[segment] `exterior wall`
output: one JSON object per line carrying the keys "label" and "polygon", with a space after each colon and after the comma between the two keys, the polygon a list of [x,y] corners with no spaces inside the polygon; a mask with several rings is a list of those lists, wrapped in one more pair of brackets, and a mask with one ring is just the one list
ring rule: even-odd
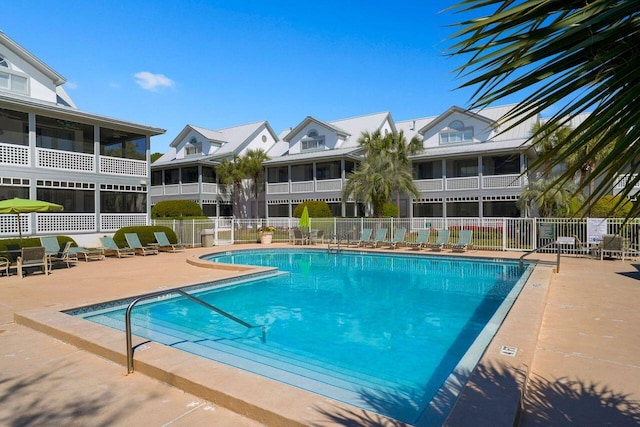
{"label": "exterior wall", "polygon": [[458,112],[454,112],[437,122],[431,123],[432,127],[423,135],[423,147],[426,149],[447,146],[463,145],[466,143],[450,144],[444,145],[440,143],[439,135],[442,129],[447,128],[450,123],[456,120],[463,122],[466,127],[473,127],[473,143],[482,143],[490,139],[493,135],[493,130],[490,129],[488,123]]}
{"label": "exterior wall", "polygon": [[334,133],[335,132],[317,123],[313,122],[303,128],[302,131],[295,135],[291,138],[289,153],[292,154],[298,154],[304,152],[301,148],[301,139],[313,129],[317,130],[319,135],[325,137],[325,150],[339,148],[340,145],[344,140]]}
{"label": "exterior wall", "polygon": [[29,63],[11,51],[0,46],[0,55],[3,56],[14,66],[10,69],[21,72],[24,76],[28,77],[29,83],[29,96],[32,98],[55,103],[57,99],[55,84]]}

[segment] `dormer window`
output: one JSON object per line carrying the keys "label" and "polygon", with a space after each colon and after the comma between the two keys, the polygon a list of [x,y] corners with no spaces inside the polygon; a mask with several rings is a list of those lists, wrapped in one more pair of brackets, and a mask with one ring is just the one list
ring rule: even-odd
{"label": "dormer window", "polygon": [[317,131],[315,129],[311,129],[301,140],[301,151],[312,150],[319,150],[325,148],[325,136],[319,136]]}
{"label": "dormer window", "polygon": [[185,153],[187,156],[192,155],[201,154],[202,152],[202,143],[197,141],[194,137],[185,145]]}
{"label": "dormer window", "polygon": [[0,89],[8,90],[22,94],[28,94],[28,80],[26,76],[19,72],[11,69],[9,62],[2,56],[0,56]]}
{"label": "dormer window", "polygon": [[473,127],[466,127],[462,121],[458,120],[455,120],[450,123],[448,127],[444,129],[440,132],[440,144],[453,144],[458,143],[473,142]]}

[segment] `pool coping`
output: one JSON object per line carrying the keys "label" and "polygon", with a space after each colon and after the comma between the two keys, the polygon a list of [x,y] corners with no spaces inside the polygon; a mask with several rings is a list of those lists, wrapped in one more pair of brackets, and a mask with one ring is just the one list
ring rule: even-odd
{"label": "pool coping", "polygon": [[[134,364],[136,373],[147,375],[268,425],[308,425],[326,422],[327,415],[353,421],[372,420],[381,424],[405,425],[380,415],[235,368],[134,336],[135,353]],[[462,425],[461,420],[479,420],[483,412],[495,422],[498,414],[510,425],[517,419],[528,370],[531,364],[552,272],[550,268],[536,266],[505,320],[485,351],[478,365],[456,402],[446,422],[447,425]],[[64,310],[78,307],[49,307],[15,314],[15,322],[47,334],[124,366],[122,374],[126,373],[126,351],[122,332],[62,313]],[[495,365],[504,366],[518,381],[517,386],[505,391],[503,396],[494,396],[495,409],[473,403],[478,389],[483,384],[477,372]],[[498,352],[503,344],[519,348],[516,356],[507,358]],[[255,273],[258,268],[247,266],[236,270],[239,276]],[[204,261],[208,268],[224,268],[222,264]],[[527,333],[522,334],[522,326],[526,326]]]}

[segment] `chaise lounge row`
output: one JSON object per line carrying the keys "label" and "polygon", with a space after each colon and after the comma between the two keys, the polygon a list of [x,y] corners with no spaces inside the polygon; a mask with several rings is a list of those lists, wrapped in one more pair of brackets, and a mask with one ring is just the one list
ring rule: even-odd
{"label": "chaise lounge row", "polygon": [[450,231],[446,229],[438,230],[437,237],[435,242],[429,242],[431,231],[430,229],[424,229],[418,230],[418,235],[415,242],[405,242],[406,230],[400,228],[395,230],[394,238],[390,240],[386,238],[388,231],[386,228],[379,228],[372,239],[371,236],[373,231],[369,228],[363,228],[360,239],[355,242],[356,247],[369,247],[376,248],[385,246],[394,249],[400,246],[407,246],[417,250],[424,248],[428,248],[435,251],[441,251],[446,248],[456,251],[465,251],[471,247],[472,243],[472,230],[460,230],[458,241],[450,242]]}

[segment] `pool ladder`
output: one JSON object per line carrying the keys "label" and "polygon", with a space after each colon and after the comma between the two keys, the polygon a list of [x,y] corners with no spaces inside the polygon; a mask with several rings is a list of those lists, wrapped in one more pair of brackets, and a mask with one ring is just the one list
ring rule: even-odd
{"label": "pool ladder", "polygon": [[[337,238],[337,236],[333,235],[331,239],[328,240],[328,253],[337,253],[335,254],[342,252],[342,249],[341,244],[345,236],[340,237],[342,238]],[[335,246],[331,246],[333,241],[337,243]]]}
{"label": "pool ladder", "polygon": [[135,298],[126,309],[125,320],[127,355],[127,374],[134,373],[133,360],[132,331],[131,322],[131,313],[135,305],[139,302],[156,297],[173,293],[177,293],[196,303],[201,305],[227,318],[248,328],[261,328],[262,333],[261,338],[262,342],[266,344],[266,326],[264,325],[260,326],[252,325],[196,297],[180,289],[172,289],[148,294]]}

